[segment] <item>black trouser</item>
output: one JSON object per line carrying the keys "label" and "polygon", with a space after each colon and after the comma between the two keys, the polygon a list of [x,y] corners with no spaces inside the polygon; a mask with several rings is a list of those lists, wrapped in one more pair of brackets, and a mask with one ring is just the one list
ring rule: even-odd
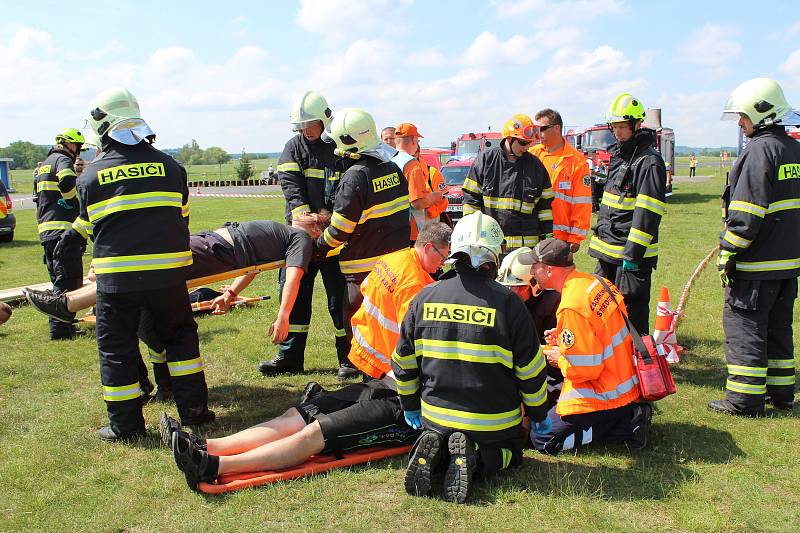
{"label": "black trouser", "polygon": [[146,309],[152,316],[156,334],[164,342],[167,364],[172,382],[174,396],[181,419],[194,418],[206,412],[208,394],[199,347],[197,327],[192,314],[185,285],[181,284],[170,288],[122,293],[107,293],[98,290],[96,307],[97,321],[96,330],[102,383],[111,427],[118,436],[145,430],[141,407],[140,373],[138,366],[141,356],[139,352],[137,332],[142,309]]}
{"label": "black trouser", "polygon": [[[44,251],[43,261],[47,268],[50,279],[53,285],[53,293],[57,295],[80,288],[83,283],[83,272],[82,255],[86,246],[74,247],[67,247],[61,257],[55,258],[53,252],[60,239],[54,239],[42,243]],[[50,318],[49,322],[50,336],[51,340],[71,338],[75,331],[75,327],[71,324],[66,323]]]}
{"label": "black trouser", "polygon": [[696,168],[694,167],[690,167],[689,170],[689,177],[695,177]]}
{"label": "black trouser", "polygon": [[726,398],[738,409],[744,411],[763,411],[766,393],[779,402],[791,403],[794,398],[795,372],[792,325],[794,304],[798,291],[797,277],[779,280],[734,280],[733,285],[726,288],[723,312],[724,347],[727,364]]}
{"label": "black trouser", "polygon": [[556,413],[556,408],[552,407],[548,413],[548,417],[552,423],[552,430],[549,434],[540,435],[536,434],[532,441],[533,447],[542,453],[553,454],[591,444],[622,442],[630,439],[633,435],[633,429],[631,423],[633,416],[633,403],[621,407],[588,413],[569,415],[561,417]]}
{"label": "black trouser", "polygon": [[[149,360],[153,367],[154,379],[159,390],[166,391],[171,391],[172,387],[171,381],[167,364],[165,344],[162,339],[158,336],[154,319],[152,314],[148,308],[142,309],[139,327],[137,335],[148,348]],[[147,368],[142,361],[140,369],[141,383],[148,382],[147,378]]]}
{"label": "black trouser", "polygon": [[638,271],[623,271],[622,266],[604,261],[599,259],[594,273],[600,275],[613,283],[623,296],[630,320],[641,336],[649,333],[649,317],[652,273],[653,267],[640,264]]}
{"label": "black trouser", "polygon": [[[343,322],[342,310],[345,282],[339,268],[339,263],[337,259],[329,259],[321,262],[312,262],[302,277],[297,297],[289,318],[289,332],[286,340],[280,344],[277,358],[302,368],[304,363],[304,355],[312,313],[314,284],[318,272],[321,273],[327,297],[327,307],[335,328],[335,343],[339,362],[347,361],[349,347]],[[279,299],[282,293],[285,282],[285,269],[281,269],[279,275]]]}

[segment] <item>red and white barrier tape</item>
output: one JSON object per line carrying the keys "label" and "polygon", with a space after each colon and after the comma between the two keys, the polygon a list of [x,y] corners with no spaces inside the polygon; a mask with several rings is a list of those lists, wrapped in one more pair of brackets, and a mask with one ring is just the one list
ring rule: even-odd
{"label": "red and white barrier tape", "polygon": [[235,198],[285,198],[281,193],[281,195],[271,194],[249,194],[227,193],[210,193],[198,192],[190,191],[190,196],[195,197],[212,197]]}

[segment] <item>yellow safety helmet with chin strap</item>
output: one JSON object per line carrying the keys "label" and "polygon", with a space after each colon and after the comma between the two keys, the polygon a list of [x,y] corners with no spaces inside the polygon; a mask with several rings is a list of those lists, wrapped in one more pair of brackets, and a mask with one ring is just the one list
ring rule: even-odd
{"label": "yellow safety helmet with chin strap", "polygon": [[332,119],[332,112],[327,103],[326,99],[320,94],[314,91],[308,91],[299,98],[293,104],[290,114],[290,123],[294,131],[299,131],[308,126],[311,122],[320,121],[323,123],[323,129],[328,129]]}
{"label": "yellow safety helmet with chin strap", "polygon": [[454,258],[459,253],[467,254],[473,267],[477,268],[486,263],[498,264],[504,238],[503,232],[498,222],[493,218],[480,212],[474,212],[463,217],[456,224],[451,236],[451,252],[450,257]]}
{"label": "yellow safety helmet with chin strap", "polygon": [[72,128],[63,128],[55,137],[55,143],[61,143],[68,142],[77,144],[82,145],[86,143],[86,141],[84,137],[78,129]]}
{"label": "yellow safety helmet with chin strap", "polygon": [[497,281],[503,285],[508,286],[522,286],[529,285],[533,277],[532,268],[534,261],[534,257],[531,248],[527,247],[521,247],[508,254],[503,260],[498,271]]}
{"label": "yellow safety helmet with chin strap", "polygon": [[754,78],[739,85],[731,94],[722,113],[721,120],[737,120],[740,114],[744,114],[752,121],[755,128],[760,128],[775,124],[792,110],[785,97],[782,88],[775,80],[768,78]]}
{"label": "yellow safety helmet with chin strap", "polygon": [[606,114],[606,124],[611,124],[619,122],[628,122],[643,121],[646,115],[645,108],[641,101],[629,93],[621,93],[611,102]]}
{"label": "yellow safety helmet with chin strap", "polygon": [[349,108],[337,113],[330,124],[330,133],[324,132],[322,138],[327,141],[333,140],[339,149],[345,152],[354,152],[361,153],[371,150],[375,150],[381,143],[374,120],[370,114],[363,110],[354,108]]}

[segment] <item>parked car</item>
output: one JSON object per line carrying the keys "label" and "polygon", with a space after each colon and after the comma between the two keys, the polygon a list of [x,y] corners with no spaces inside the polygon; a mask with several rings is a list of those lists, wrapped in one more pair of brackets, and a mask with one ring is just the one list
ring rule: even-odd
{"label": "parked car", "polygon": [[463,215],[463,198],[462,187],[472,163],[473,159],[470,158],[466,159],[453,159],[443,166],[441,170],[447,189],[445,196],[449,202],[446,211],[453,223],[457,222]]}
{"label": "parked car", "polygon": [[16,226],[16,218],[12,211],[12,200],[2,181],[0,181],[0,202],[2,202],[2,206],[0,206],[0,242],[11,242],[13,239]]}

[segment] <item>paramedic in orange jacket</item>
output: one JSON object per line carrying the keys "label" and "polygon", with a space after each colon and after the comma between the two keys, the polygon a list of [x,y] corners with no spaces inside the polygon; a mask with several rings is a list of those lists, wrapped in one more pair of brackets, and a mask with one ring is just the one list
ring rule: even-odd
{"label": "paramedic in orange jacket", "polygon": [[557,239],[547,239],[534,246],[533,275],[540,287],[559,291],[562,296],[557,313],[557,327],[545,333],[550,347],[544,350],[549,364],[559,368],[565,379],[556,407],[551,409],[546,422],[534,425],[531,435],[534,448],[544,453],[553,454],[592,443],[627,442],[630,448],[639,449],[647,446],[652,407],[647,403],[642,403],[633,362],[633,342],[624,321],[625,306],[621,295],[613,284],[607,282],[614,294],[613,299],[596,277],[576,270],[569,244]]}
{"label": "paramedic in orange jacket", "polygon": [[402,170],[408,182],[409,194],[409,201],[411,205],[411,240],[415,241],[420,228],[429,222],[438,221],[441,213],[446,210],[448,202],[444,195],[446,187],[443,176],[434,167],[430,167],[418,159],[420,148],[419,139],[423,137],[418,131],[414,124],[402,123],[395,128],[395,146],[399,152],[392,159]]}
{"label": "paramedic in orange jacket", "polygon": [[305,462],[310,456],[321,453],[336,454],[359,448],[374,446],[393,447],[415,442],[419,432],[406,424],[397,393],[395,380],[389,362],[399,336],[399,326],[410,303],[423,286],[432,281],[430,274],[436,272],[449,254],[451,229],[445,223],[433,222],[423,227],[415,246],[388,254],[378,261],[361,286],[365,299],[353,319],[353,341],[349,359],[363,372],[377,379],[350,385],[335,391],[327,391],[314,381],[308,383],[296,405],[278,417],[226,437],[206,439],[184,432],[176,421],[164,414],[161,421],[161,436],[164,443],[171,446],[178,468],[183,471],[190,489],[196,490],[199,481],[212,481],[222,474],[266,471],[291,467]]}
{"label": "paramedic in orange jacket", "polygon": [[553,236],[570,244],[573,252],[577,251],[582,241],[588,237],[592,210],[591,176],[585,156],[563,138],[563,123],[560,113],[551,109],[543,109],[535,115],[536,124],[540,129],[542,142],[531,148],[530,152],[541,160],[548,172],[554,193],[552,204],[553,222]]}

